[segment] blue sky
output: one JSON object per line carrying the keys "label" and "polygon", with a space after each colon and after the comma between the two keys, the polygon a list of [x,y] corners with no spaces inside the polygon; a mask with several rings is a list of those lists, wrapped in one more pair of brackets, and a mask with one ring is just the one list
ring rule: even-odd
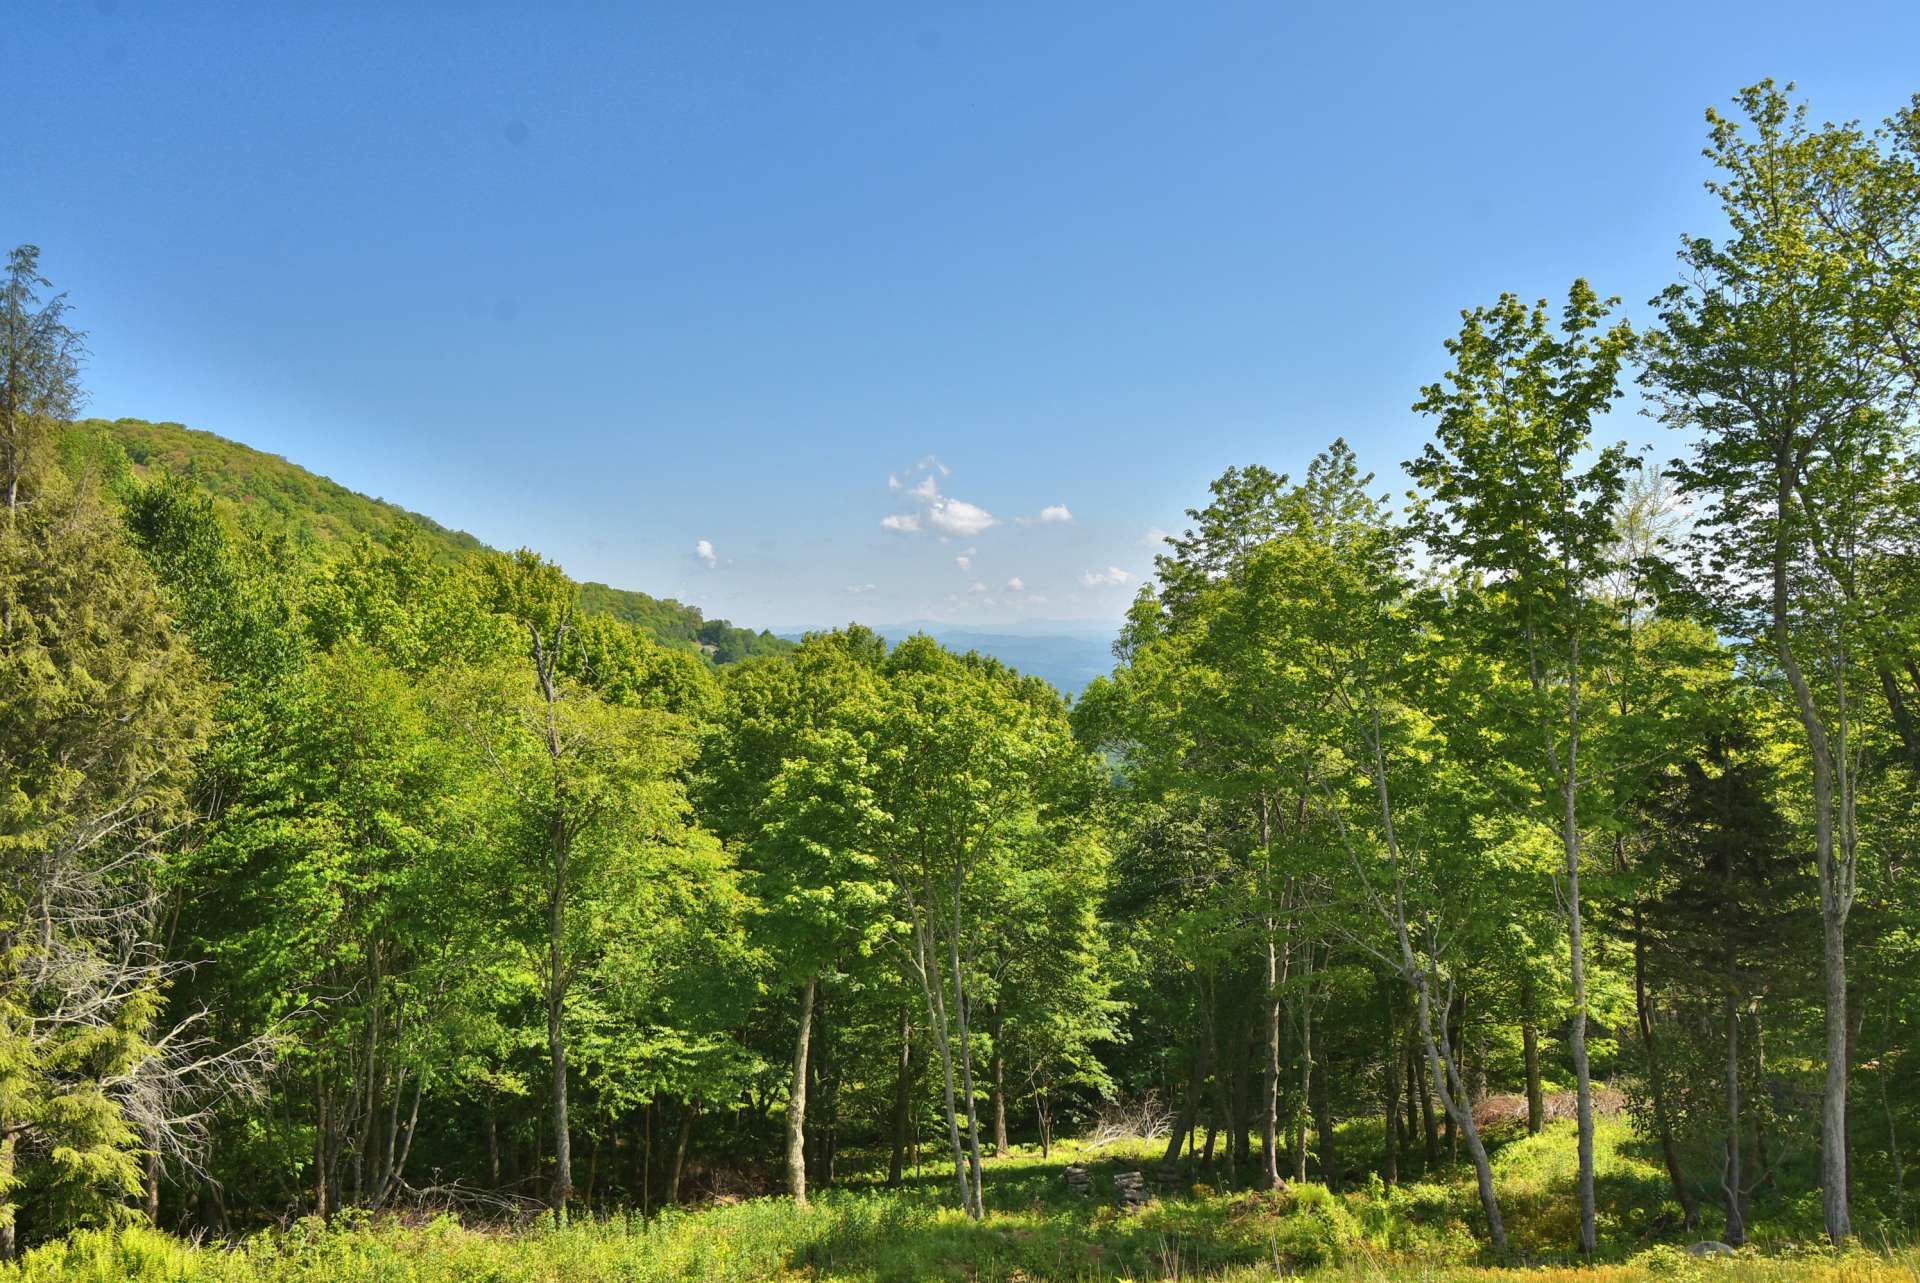
{"label": "blue sky", "polygon": [[[34,241],[91,334],[92,412],[177,420],[239,439],[507,546],[533,545],[579,576],[674,596],[756,626],[929,618],[1002,627],[1117,616],[1151,562],[1150,531],[1174,527],[1226,465],[1256,461],[1293,471],[1337,434],[1394,483],[1426,429],[1407,407],[1439,371],[1458,310],[1507,290],[1555,295],[1582,273],[1643,317],[1683,230],[1712,230],[1700,153],[1703,108],[1762,75],[1797,80],[1821,117],[1882,117],[1920,88],[1920,4],[1906,3],[1509,5],[1164,4],[784,5],[11,2],[0,37],[10,119],[0,161],[0,241]],[[1613,434],[1672,448],[1655,426],[1623,413]]]}

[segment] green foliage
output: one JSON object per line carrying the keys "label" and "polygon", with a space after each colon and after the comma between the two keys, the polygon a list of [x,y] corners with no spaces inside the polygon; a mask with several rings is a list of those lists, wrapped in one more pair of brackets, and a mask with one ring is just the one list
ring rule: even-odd
{"label": "green foliage", "polygon": [[[63,444],[70,458],[94,457],[140,481],[176,477],[211,499],[227,520],[272,532],[298,548],[325,550],[372,541],[417,549],[433,562],[453,565],[487,550],[478,539],[386,501],[359,494],[290,462],[215,435],[173,423],[88,419],[66,428]],[[701,653],[720,665],[786,650],[792,645],[763,630],[756,632],[704,617],[697,607],[591,582],[579,585],[579,609],[586,614],[605,615],[634,626],[664,645]]]}

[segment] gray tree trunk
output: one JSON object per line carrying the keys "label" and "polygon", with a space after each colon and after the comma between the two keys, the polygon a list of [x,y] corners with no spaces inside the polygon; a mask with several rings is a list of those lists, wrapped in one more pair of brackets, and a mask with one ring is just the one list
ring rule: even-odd
{"label": "gray tree trunk", "polygon": [[897,1188],[901,1183],[911,1115],[911,1030],[910,1017],[906,1005],[902,1004],[899,1015],[899,1055],[893,1118],[892,1150],[889,1163],[888,1186]]}
{"label": "gray tree trunk", "polygon": [[1725,1096],[1727,1115],[1726,1168],[1724,1176],[1726,1215],[1725,1242],[1736,1247],[1744,1244],[1746,1235],[1742,1197],[1741,1110],[1739,1052],[1740,1048],[1738,1000],[1733,987],[1733,968],[1729,964],[1728,987],[1724,999],[1726,1051],[1726,1073]]}
{"label": "gray tree trunk", "polygon": [[1268,919],[1266,1057],[1264,1091],[1263,1146],[1266,1183],[1270,1189],[1286,1189],[1286,1183],[1279,1170],[1278,1152],[1281,1031],[1281,1002],[1278,991],[1279,985],[1277,950],[1271,936],[1274,924]]}
{"label": "gray tree trunk", "polygon": [[817,983],[817,977],[810,975],[802,986],[788,1110],[786,1158],[789,1191],[795,1203],[802,1208],[808,1204],[805,1155],[805,1126],[810,1042]]}
{"label": "gray tree trunk", "polygon": [[567,860],[563,842],[555,845],[555,877],[549,902],[549,973],[547,991],[547,1007],[551,1076],[551,1106],[555,1168],[551,1188],[551,1204],[556,1222],[564,1226],[572,1187],[567,1058],[564,1024],[564,1002],[566,990],[566,961],[564,951],[564,932]]}

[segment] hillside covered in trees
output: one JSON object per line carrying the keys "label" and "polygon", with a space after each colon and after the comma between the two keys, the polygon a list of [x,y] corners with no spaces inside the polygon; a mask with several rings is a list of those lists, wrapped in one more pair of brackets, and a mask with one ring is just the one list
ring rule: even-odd
{"label": "hillside covered in trees", "polygon": [[[1709,177],[1725,226],[1683,239],[1673,279],[1638,324],[1584,279],[1550,302],[1497,294],[1466,310],[1410,401],[1429,434],[1401,477],[1334,440],[1293,476],[1256,461],[1226,470],[1196,502],[1118,631],[1114,668],[1075,699],[990,659],[850,627],[710,664],[651,612],[685,609],[572,581],[534,551],[501,553],[248,450],[166,425],[77,421],[80,334],[30,246],[13,251],[0,303],[0,1251],[0,1279],[153,1278],[1252,1278],[1320,1266],[1436,1278],[1516,1264],[1614,1262],[1618,1277],[1894,1278],[1920,1260],[1920,896],[1920,99],[1876,130],[1819,125],[1769,81],[1709,118]],[[1631,387],[1673,435],[1660,467],[1612,442],[1606,417]]]}
{"label": "hillside covered in trees", "polygon": [[[83,419],[67,428],[64,449],[71,454],[106,447],[104,459],[124,458],[134,479],[148,480],[161,473],[182,475],[208,494],[231,520],[253,523],[299,544],[325,548],[412,527],[434,559],[452,561],[486,550],[479,540],[467,532],[448,529],[429,517],[353,491],[286,460],[212,434],[175,424],[131,419]],[[636,626],[663,643],[701,649],[720,664],[787,649],[790,644],[766,632],[740,628],[723,619],[706,619],[698,607],[594,582],[580,584],[580,607],[584,613],[609,615]]]}

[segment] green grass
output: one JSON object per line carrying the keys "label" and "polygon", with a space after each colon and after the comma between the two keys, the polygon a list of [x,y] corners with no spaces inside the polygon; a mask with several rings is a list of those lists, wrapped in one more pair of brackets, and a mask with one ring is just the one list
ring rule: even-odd
{"label": "green grass", "polygon": [[[899,1190],[859,1186],[825,1191],[806,1210],[774,1197],[640,1217],[581,1221],[569,1227],[468,1228],[453,1220],[305,1223],[229,1245],[192,1246],[152,1230],[92,1231],[37,1250],[0,1275],[0,1283],[551,1283],[648,1283],[653,1280],[1037,1281],[1207,1278],[1228,1281],[1296,1275],[1333,1280],[1636,1283],[1641,1280],[1759,1280],[1763,1283],[1913,1283],[1920,1278],[1920,1253],[1797,1249],[1777,1233],[1728,1261],[1696,1261],[1674,1242],[1654,1242],[1653,1227],[1663,1224],[1664,1177],[1621,1124],[1602,1126],[1597,1165],[1602,1201],[1603,1263],[1581,1268],[1566,1258],[1571,1231],[1572,1143],[1565,1128],[1506,1145],[1497,1156],[1498,1177],[1520,1266],[1489,1261],[1480,1241],[1478,1205],[1463,1168],[1450,1180],[1332,1194],[1312,1184],[1282,1195],[1216,1192],[1201,1183],[1126,1217],[1113,1206],[1112,1175],[1152,1162],[1144,1146],[1087,1152],[1065,1145],[1047,1162],[1024,1150],[989,1164],[986,1220],[975,1224],[946,1206],[947,1177],[930,1167]],[[1067,1161],[1087,1161],[1095,1172],[1095,1194],[1084,1201],[1066,1193],[1060,1174]]]}

